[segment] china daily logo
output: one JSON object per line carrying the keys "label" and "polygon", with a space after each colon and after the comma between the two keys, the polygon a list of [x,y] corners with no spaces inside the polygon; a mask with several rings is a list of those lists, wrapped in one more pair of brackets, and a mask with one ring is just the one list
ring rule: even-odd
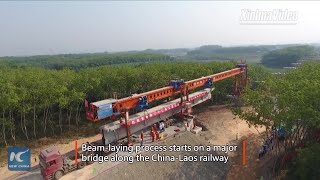
{"label": "china daily logo", "polygon": [[8,148],[8,169],[11,171],[29,171],[30,169],[30,149],[27,147],[12,147]]}

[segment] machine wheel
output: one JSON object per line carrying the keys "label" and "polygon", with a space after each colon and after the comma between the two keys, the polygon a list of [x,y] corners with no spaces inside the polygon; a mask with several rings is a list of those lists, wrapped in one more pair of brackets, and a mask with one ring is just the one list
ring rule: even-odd
{"label": "machine wheel", "polygon": [[79,162],[77,166],[79,170],[80,169],[81,169],[85,167],[86,163],[84,162]]}
{"label": "machine wheel", "polygon": [[63,171],[61,170],[57,170],[59,171],[55,172],[54,177],[54,179],[58,180],[59,179],[63,176]]}

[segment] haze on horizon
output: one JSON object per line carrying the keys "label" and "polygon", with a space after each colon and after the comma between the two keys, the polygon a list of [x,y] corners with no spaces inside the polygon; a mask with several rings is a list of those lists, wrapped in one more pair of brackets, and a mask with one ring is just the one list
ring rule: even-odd
{"label": "haze on horizon", "polygon": [[[286,1],[278,2],[245,2],[237,1],[233,2],[209,1],[198,2],[190,1],[176,1],[172,2],[156,1],[133,1],[129,2],[103,1],[90,2],[86,1],[60,1],[38,2],[15,1],[11,2],[0,2],[0,56],[13,56],[49,54],[109,52],[134,50],[184,48],[191,48],[203,45],[219,45],[226,46],[249,45],[280,44],[320,43],[320,13],[318,9],[320,2],[290,2]],[[293,11],[298,11],[298,19],[296,24],[292,25],[241,25],[239,21],[242,9],[259,9],[263,10],[286,9]]]}

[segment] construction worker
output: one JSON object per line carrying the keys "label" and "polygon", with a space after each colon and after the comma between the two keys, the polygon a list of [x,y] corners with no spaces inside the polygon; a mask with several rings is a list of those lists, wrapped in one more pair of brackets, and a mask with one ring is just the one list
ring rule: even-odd
{"label": "construction worker", "polygon": [[160,122],[159,125],[159,129],[160,133],[163,131],[162,122]]}
{"label": "construction worker", "polygon": [[155,132],[154,134],[153,127],[150,132],[150,135],[151,137],[153,143],[155,139]]}
{"label": "construction worker", "polygon": [[105,141],[104,132],[102,135],[102,143],[105,147]]}
{"label": "construction worker", "polygon": [[160,136],[159,132],[156,132],[156,140],[160,140]]}
{"label": "construction worker", "polygon": [[142,131],[140,135],[140,142],[141,140],[140,144],[141,142],[140,146],[144,145],[143,144],[144,138],[144,132]]}
{"label": "construction worker", "polygon": [[265,154],[266,154],[268,150],[268,145],[267,141],[266,141],[263,146],[264,155]]}
{"label": "construction worker", "polygon": [[153,130],[157,132],[157,125],[155,124],[154,123]]}
{"label": "construction worker", "polygon": [[123,119],[124,118],[120,117],[119,122],[122,123],[123,123]]}
{"label": "construction worker", "polygon": [[259,153],[259,158],[261,158],[264,154],[264,148],[260,148]]}
{"label": "construction worker", "polygon": [[164,133],[165,129],[165,124],[166,123],[162,122],[162,130]]}
{"label": "construction worker", "polygon": [[102,140],[101,138],[102,142],[102,143],[105,147],[105,139],[104,134],[104,130],[102,128],[101,132],[102,136]]}
{"label": "construction worker", "polygon": [[269,138],[270,146],[271,146],[271,150],[273,150],[273,136],[272,134]]}

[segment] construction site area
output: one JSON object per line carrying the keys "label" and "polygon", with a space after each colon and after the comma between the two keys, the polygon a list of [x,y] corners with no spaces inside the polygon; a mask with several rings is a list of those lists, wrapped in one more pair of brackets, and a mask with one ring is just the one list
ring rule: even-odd
{"label": "construction site area", "polygon": [[[259,168],[259,164],[257,148],[263,143],[263,139],[259,136],[258,131],[254,128],[249,128],[246,122],[234,116],[229,108],[225,106],[211,106],[207,107],[201,107],[195,110],[196,120],[208,128],[197,135],[183,130],[185,129],[181,127],[181,132],[174,132],[173,130],[179,127],[176,124],[170,127],[166,128],[167,138],[153,143],[169,145],[172,144],[182,145],[187,144],[191,145],[208,144],[237,144],[241,145],[241,140],[246,139],[248,144],[247,147],[247,162],[245,166],[242,165],[242,150],[229,154],[230,159],[228,163],[212,162],[200,162],[196,163],[192,162],[137,162],[130,164],[126,162],[118,163],[104,163],[100,164],[96,163],[87,166],[82,169],[71,172],[60,179],[105,179],[106,176],[111,179],[129,179],[133,178],[146,179],[220,179],[235,179],[241,175],[245,179],[256,179],[261,174],[254,174],[250,172],[258,172],[251,170]],[[37,163],[33,162],[34,169],[29,172],[15,174],[2,168],[1,173],[5,179],[42,179],[39,167],[37,167]],[[74,148],[74,142],[72,141],[66,144],[61,144],[57,142],[38,149],[33,149],[34,152],[40,152],[40,150],[50,146],[56,146],[62,155]],[[95,136],[86,138],[78,139],[79,144],[84,143],[88,141],[92,142],[101,140],[101,134]],[[166,152],[166,154],[170,154],[177,156],[180,154],[192,154],[195,152]],[[151,138],[147,132],[146,143],[151,143]],[[31,159],[37,158],[37,153],[33,153]],[[258,129],[262,133],[263,129]]]}
{"label": "construction site area", "polygon": [[[32,150],[30,171],[17,173],[2,167],[1,172],[4,179],[103,179],[107,177],[111,179],[226,179],[238,179],[239,175],[244,179],[256,179],[262,177],[268,178],[268,171],[263,161],[267,161],[266,158],[260,161],[257,150],[264,142],[262,135],[266,129],[255,127],[250,127],[248,123],[233,114],[232,109],[240,95],[246,91],[248,81],[247,64],[239,64],[236,68],[193,80],[187,81],[177,79],[170,81],[169,86],[162,88],[120,99],[109,99],[90,103],[85,99],[86,115],[87,119],[93,122],[102,121],[107,118],[116,119],[109,122],[97,129],[97,135],[89,137],[77,138],[63,143],[59,142],[47,143]],[[215,91],[214,83],[229,78],[234,79],[234,94],[230,97],[234,102],[228,105],[213,106],[208,103],[212,98],[211,92]],[[149,107],[149,102],[167,99],[160,105]],[[121,151],[110,150],[110,146],[116,148],[129,147]],[[134,153],[127,151],[131,147],[139,150]],[[161,150],[149,151],[149,146]],[[175,150],[167,150],[173,147]],[[109,146],[109,150],[104,149]],[[195,89],[199,91],[190,91]]]}

